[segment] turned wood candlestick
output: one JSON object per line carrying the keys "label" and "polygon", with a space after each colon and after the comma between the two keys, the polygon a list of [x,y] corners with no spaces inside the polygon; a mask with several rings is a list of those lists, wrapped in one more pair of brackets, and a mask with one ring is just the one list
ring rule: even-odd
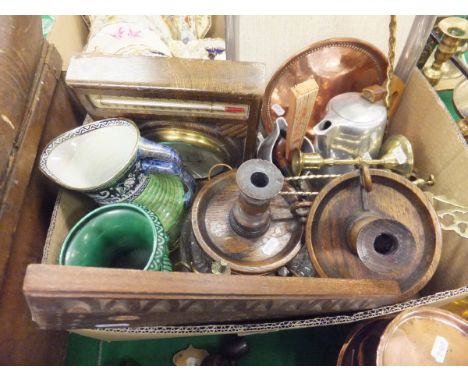
{"label": "turned wood candlestick", "polygon": [[385,170],[368,169],[371,185],[359,171],[347,173],[331,181],[320,192],[313,202],[309,213],[305,230],[305,240],[311,261],[318,274],[323,277],[362,279],[389,279],[398,281],[402,294],[402,299],[411,297],[426,284],[435,272],[441,253],[441,229],[434,209],[423,192],[404,177]]}
{"label": "turned wood candlestick", "polygon": [[416,245],[414,237],[411,232],[406,226],[395,220],[386,218],[367,211],[363,211],[352,216],[348,221],[346,233],[348,245],[353,253],[358,256],[365,266],[376,273],[390,277],[398,278],[411,263],[416,251]]}
{"label": "turned wood candlestick", "polygon": [[260,236],[266,232],[270,225],[270,202],[282,190],[284,179],[279,169],[270,162],[258,159],[248,161],[241,165],[236,174],[236,180],[239,191],[239,195],[237,200],[231,210],[229,215],[231,227],[241,236],[254,238]]}
{"label": "turned wood candlestick", "polygon": [[233,170],[216,177],[206,184],[198,193],[192,208],[192,229],[197,242],[202,250],[213,260],[228,264],[234,273],[264,274],[272,272],[289,262],[300,251],[302,231],[301,223],[295,219],[290,210],[288,201],[279,193],[284,188],[288,188],[280,171],[269,161],[254,159],[243,163],[238,170]]}

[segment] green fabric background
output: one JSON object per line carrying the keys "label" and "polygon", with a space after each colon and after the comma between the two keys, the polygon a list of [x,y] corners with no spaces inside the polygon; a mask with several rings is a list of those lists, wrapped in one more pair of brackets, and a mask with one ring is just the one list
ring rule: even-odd
{"label": "green fabric background", "polygon": [[[249,352],[239,361],[239,365],[249,366],[254,365],[335,365],[339,351],[353,325],[343,325],[339,326],[292,330],[272,333],[251,335],[245,337],[249,346]],[[186,337],[182,338],[116,342],[106,342],[88,338],[75,334],[70,334],[66,365],[119,365],[124,361],[130,359],[142,365],[164,366],[172,365],[172,356],[177,352],[191,345],[197,348],[205,349],[211,354],[218,354],[220,349],[221,336]]]}

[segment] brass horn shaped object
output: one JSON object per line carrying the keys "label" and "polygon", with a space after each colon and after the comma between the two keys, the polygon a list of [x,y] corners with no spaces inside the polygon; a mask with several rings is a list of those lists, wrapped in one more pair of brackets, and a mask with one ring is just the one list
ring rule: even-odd
{"label": "brass horn shaped object", "polygon": [[292,169],[295,175],[299,175],[304,170],[319,169],[325,166],[348,165],[353,165],[360,166],[364,165],[373,166],[381,166],[386,169],[390,169],[402,175],[407,176],[412,173],[414,162],[413,150],[411,144],[407,138],[402,135],[393,135],[387,139],[381,149],[382,155],[380,159],[370,159],[359,157],[351,159],[346,159],[324,158],[318,153],[303,153],[297,150],[293,153],[292,160]]}
{"label": "brass horn shaped object", "polygon": [[441,43],[438,46],[434,56],[434,61],[431,66],[424,69],[423,71],[425,76],[433,86],[437,85],[442,76],[442,65],[450,59],[453,55],[457,53],[459,48],[464,42],[468,40],[468,20],[458,17],[448,17],[439,22],[438,27],[441,31],[443,35]]}

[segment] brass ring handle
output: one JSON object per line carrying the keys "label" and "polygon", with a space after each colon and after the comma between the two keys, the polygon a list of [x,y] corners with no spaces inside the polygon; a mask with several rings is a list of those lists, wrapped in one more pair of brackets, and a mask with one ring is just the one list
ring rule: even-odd
{"label": "brass ring handle", "polygon": [[372,189],[372,180],[368,165],[361,165],[360,168],[360,175],[361,183],[364,188],[369,193]]}
{"label": "brass ring handle", "polygon": [[208,177],[208,181],[211,181],[211,177],[212,171],[216,168],[221,167],[225,167],[229,169],[229,170],[233,170],[233,169],[230,165],[223,163],[219,163],[214,165],[209,169],[207,179]]}
{"label": "brass ring handle", "polygon": [[[310,208],[312,204],[312,202],[308,201],[297,201],[299,202],[295,202],[290,206],[290,210],[292,214],[298,217],[307,217],[309,213]],[[297,210],[305,209],[307,208],[307,212],[306,213],[302,213]]]}

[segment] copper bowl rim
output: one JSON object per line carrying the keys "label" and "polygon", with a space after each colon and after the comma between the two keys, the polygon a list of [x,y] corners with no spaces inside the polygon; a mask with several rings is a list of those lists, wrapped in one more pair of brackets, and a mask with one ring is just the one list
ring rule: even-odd
{"label": "copper bowl rim", "polygon": [[446,324],[461,332],[468,333],[468,322],[461,317],[454,313],[440,308],[429,306],[422,306],[403,311],[393,319],[382,333],[380,342],[377,349],[376,360],[377,366],[385,366],[384,359],[385,351],[389,341],[397,330],[404,324],[410,320],[417,319],[432,319]]}
{"label": "copper bowl rim", "polygon": [[[271,119],[269,111],[271,107],[271,95],[273,90],[278,82],[278,80],[286,69],[304,56],[308,54],[323,48],[333,46],[339,46],[357,49],[367,55],[375,62],[377,67],[381,67],[378,62],[383,62],[387,65],[384,70],[385,74],[388,64],[388,60],[384,53],[374,45],[364,40],[353,38],[333,38],[319,41],[312,44],[288,58],[275,72],[272,76],[265,90],[261,110],[261,117],[262,125],[269,134],[272,130],[273,122]],[[385,80],[385,76],[381,80],[382,84]]]}

